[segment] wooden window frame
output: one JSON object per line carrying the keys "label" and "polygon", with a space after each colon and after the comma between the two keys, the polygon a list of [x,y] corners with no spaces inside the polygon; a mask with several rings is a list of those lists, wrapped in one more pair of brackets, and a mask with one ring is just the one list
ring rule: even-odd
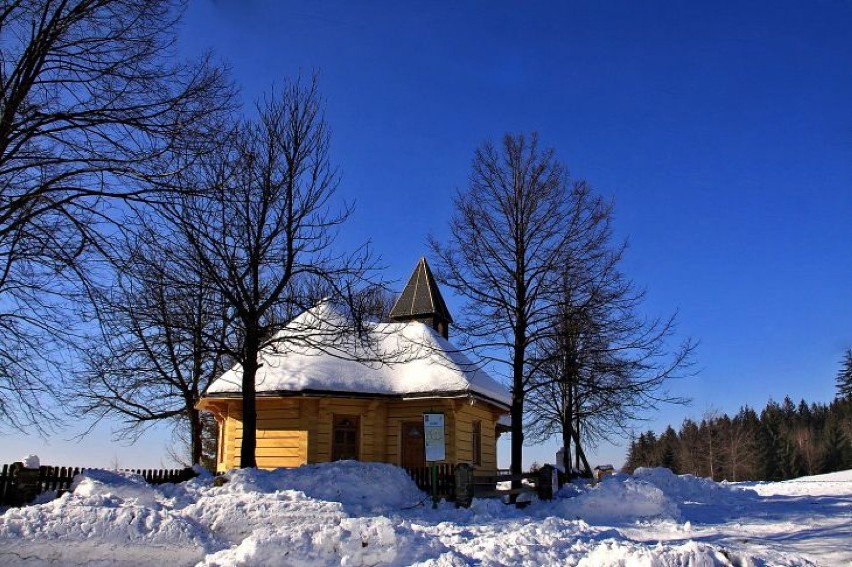
{"label": "wooden window frame", "polygon": [[361,460],[361,421],[359,415],[343,414],[333,414],[332,417],[330,457],[332,461],[340,460],[335,458],[336,456],[336,434],[338,421],[349,419],[353,420],[355,429],[355,455],[354,460]]}
{"label": "wooden window frame", "polygon": [[476,420],[472,422],[472,463],[478,466],[482,466],[482,429],[480,420]]}

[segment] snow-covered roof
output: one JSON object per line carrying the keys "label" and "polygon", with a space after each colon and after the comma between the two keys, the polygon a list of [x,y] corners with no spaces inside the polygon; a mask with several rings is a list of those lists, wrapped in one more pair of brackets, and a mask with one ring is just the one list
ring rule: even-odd
{"label": "snow-covered roof", "polygon": [[[508,407],[511,403],[511,397],[507,389],[475,364],[462,352],[428,326],[418,322],[378,324],[370,331],[371,339],[359,341],[341,336],[339,329],[345,319],[326,302],[299,315],[277,335],[281,340],[278,347],[266,349],[261,355],[256,380],[256,392],[262,395],[332,392],[407,397],[434,397],[475,395]],[[211,384],[205,393],[206,397],[225,397],[241,392],[241,366],[236,365]],[[373,359],[365,363],[353,359],[363,359]]]}

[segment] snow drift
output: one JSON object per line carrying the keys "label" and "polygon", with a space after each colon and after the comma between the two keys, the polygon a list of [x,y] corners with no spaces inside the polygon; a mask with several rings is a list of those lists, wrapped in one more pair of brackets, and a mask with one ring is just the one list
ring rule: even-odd
{"label": "snow drift", "polygon": [[[720,485],[709,480],[675,475],[664,469],[639,469],[635,475],[615,475],[596,486],[565,487],[552,502],[536,502],[521,512],[496,500],[476,500],[471,509],[457,509],[445,503],[435,510],[402,470],[386,464],[342,462],[275,471],[239,470],[228,472],[224,486],[215,486],[209,474],[178,485],[150,486],[138,475],[89,470],[75,479],[73,491],[51,502],[6,511],[0,518],[0,564],[47,565],[198,565],[207,567],[233,565],[591,565],[781,565],[836,564],[852,560],[848,516],[852,496],[838,496],[837,503],[822,496],[819,508],[800,496],[793,507],[784,497],[766,498],[742,486]],[[822,547],[804,532],[798,552],[789,549],[800,540],[787,537],[792,529],[789,513],[810,514],[795,520],[802,526],[820,525],[819,538],[829,538],[830,546]],[[723,509],[737,520],[719,522],[720,515],[701,515],[701,510]],[[844,483],[852,487],[852,480],[831,479],[821,482]],[[741,516],[745,509],[754,519]],[[690,521],[682,522],[688,509]]]}
{"label": "snow drift", "polygon": [[159,494],[138,475],[101,471],[89,471],[74,478],[74,491],[48,503],[9,510],[0,518],[0,564],[24,563],[80,565],[95,561],[103,561],[118,565],[152,564],[168,557],[170,562],[187,565],[199,560],[215,545],[209,533],[192,518],[178,514],[166,506]]}
{"label": "snow drift", "polygon": [[668,519],[677,520],[681,513],[675,501],[663,490],[651,483],[621,474],[606,476],[601,483],[573,495],[570,488],[563,488],[552,506],[546,507],[542,510],[562,517],[582,519],[588,522],[610,525],[635,522],[639,520]]}

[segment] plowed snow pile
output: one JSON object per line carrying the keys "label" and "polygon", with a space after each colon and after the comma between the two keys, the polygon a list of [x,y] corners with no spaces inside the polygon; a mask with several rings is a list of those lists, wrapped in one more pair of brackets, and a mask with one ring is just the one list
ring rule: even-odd
{"label": "plowed snow pile", "polygon": [[625,475],[620,474],[605,477],[599,485],[580,492],[571,498],[570,489],[563,488],[552,506],[543,506],[541,511],[568,518],[575,518],[598,524],[614,525],[624,523],[630,523],[640,520],[679,519],[680,513],[677,504],[662,490],[653,484]]}
{"label": "plowed snow pile", "polygon": [[[793,503],[787,496],[761,496],[749,486],[717,484],[709,480],[675,475],[664,469],[639,469],[634,476],[615,475],[596,486],[565,487],[552,502],[536,502],[522,511],[493,500],[477,500],[467,511],[443,502],[436,511],[400,468],[382,464],[344,462],[273,471],[242,470],[229,473],[225,485],[216,487],[208,474],[178,485],[151,486],[135,475],[93,470],[76,478],[72,492],[47,503],[9,510],[0,517],[0,565],[345,565],[637,565],[658,566],[838,564],[852,560],[850,517],[852,510],[852,478],[831,478],[810,485],[834,483],[840,494],[834,500],[821,496],[822,507],[816,508],[800,494]],[[785,510],[800,515],[796,522],[820,528],[791,548]],[[758,493],[784,483],[758,485]],[[802,479],[796,492],[803,492],[808,480]]]}

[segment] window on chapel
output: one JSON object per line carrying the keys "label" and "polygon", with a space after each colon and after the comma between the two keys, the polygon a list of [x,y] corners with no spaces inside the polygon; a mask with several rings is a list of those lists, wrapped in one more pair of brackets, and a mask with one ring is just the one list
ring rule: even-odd
{"label": "window on chapel", "polygon": [[334,415],[332,438],[332,461],[345,460],[357,460],[359,457],[359,439],[360,435],[359,420],[358,416],[346,416]]}

